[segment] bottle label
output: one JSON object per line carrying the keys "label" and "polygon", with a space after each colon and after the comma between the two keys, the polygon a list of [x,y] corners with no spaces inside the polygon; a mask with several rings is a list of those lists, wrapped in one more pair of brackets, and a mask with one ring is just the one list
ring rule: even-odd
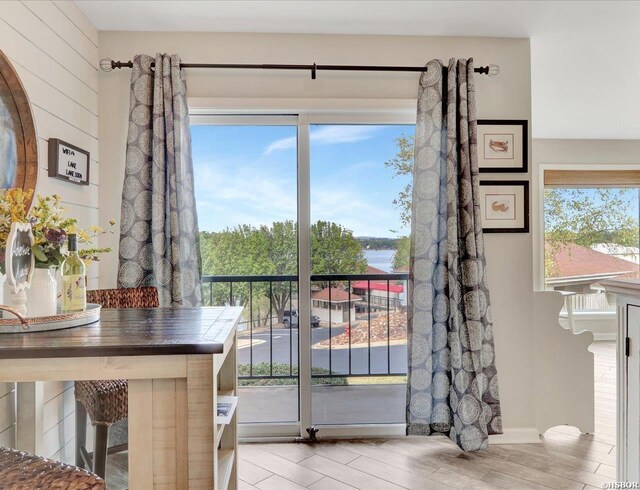
{"label": "bottle label", "polygon": [[62,310],[67,312],[70,311],[84,311],[86,308],[86,294],[85,275],[74,274],[72,275],[64,275],[62,278]]}

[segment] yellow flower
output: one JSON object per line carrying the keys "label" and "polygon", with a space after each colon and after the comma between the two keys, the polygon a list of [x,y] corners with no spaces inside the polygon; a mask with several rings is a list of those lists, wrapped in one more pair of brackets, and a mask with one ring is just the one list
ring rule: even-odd
{"label": "yellow flower", "polygon": [[109,222],[110,226],[114,226],[116,224],[116,220],[112,218],[112,219],[109,220]]}
{"label": "yellow flower", "polygon": [[99,234],[103,233],[104,229],[101,227],[96,225],[92,225],[90,228],[91,231],[95,234]]}
{"label": "yellow flower", "polygon": [[78,233],[79,236],[82,241],[86,242],[90,241],[91,238],[89,234],[84,230],[80,230]]}

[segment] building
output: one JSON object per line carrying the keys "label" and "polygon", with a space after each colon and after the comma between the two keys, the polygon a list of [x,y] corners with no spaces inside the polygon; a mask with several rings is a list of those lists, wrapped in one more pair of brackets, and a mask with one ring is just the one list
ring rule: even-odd
{"label": "building", "polygon": [[311,296],[312,300],[312,314],[319,317],[321,321],[333,324],[341,324],[355,319],[356,315],[356,303],[362,301],[361,297],[357,295],[340,288],[333,287],[329,288],[325,288],[319,291],[313,292]]}
{"label": "building", "polygon": [[[354,293],[368,299],[372,310],[387,309],[395,309],[406,305],[406,298],[404,281],[388,280],[363,280],[354,282],[351,285]],[[387,272],[371,266],[367,266],[366,274],[388,274]]]}

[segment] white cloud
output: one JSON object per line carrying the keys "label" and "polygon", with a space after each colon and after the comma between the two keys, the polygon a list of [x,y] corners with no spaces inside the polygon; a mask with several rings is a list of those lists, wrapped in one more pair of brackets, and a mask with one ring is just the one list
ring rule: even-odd
{"label": "white cloud", "polygon": [[210,231],[217,231],[227,226],[231,227],[241,224],[259,225],[287,219],[295,219],[297,206],[295,173],[290,178],[270,173],[268,166],[244,165],[235,165],[225,161],[202,161],[194,165],[195,183],[200,229]]}
{"label": "white cloud", "polygon": [[[310,135],[311,142],[318,144],[330,144],[349,143],[362,141],[373,138],[375,132],[381,129],[379,126],[332,125],[328,126],[322,126],[316,129],[311,130]],[[287,137],[275,141],[266,147],[264,155],[280,150],[292,149],[296,147],[297,141],[297,137]]]}
{"label": "white cloud", "polygon": [[351,231],[357,236],[393,236],[390,230],[397,222],[397,214],[390,203],[378,202],[373,202],[366,200],[360,190],[347,184],[340,188],[330,185],[321,185],[312,189],[311,206],[312,222],[318,220],[332,221],[340,224]]}

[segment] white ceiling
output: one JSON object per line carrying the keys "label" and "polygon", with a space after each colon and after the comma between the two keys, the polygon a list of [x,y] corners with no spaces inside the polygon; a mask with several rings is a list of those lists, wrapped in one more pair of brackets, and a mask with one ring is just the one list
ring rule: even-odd
{"label": "white ceiling", "polygon": [[251,1],[136,1],[76,0],[77,4],[100,30],[251,32],[292,33],[517,37],[531,37],[533,136],[540,138],[640,139],[640,1],[359,1],[273,0]]}

